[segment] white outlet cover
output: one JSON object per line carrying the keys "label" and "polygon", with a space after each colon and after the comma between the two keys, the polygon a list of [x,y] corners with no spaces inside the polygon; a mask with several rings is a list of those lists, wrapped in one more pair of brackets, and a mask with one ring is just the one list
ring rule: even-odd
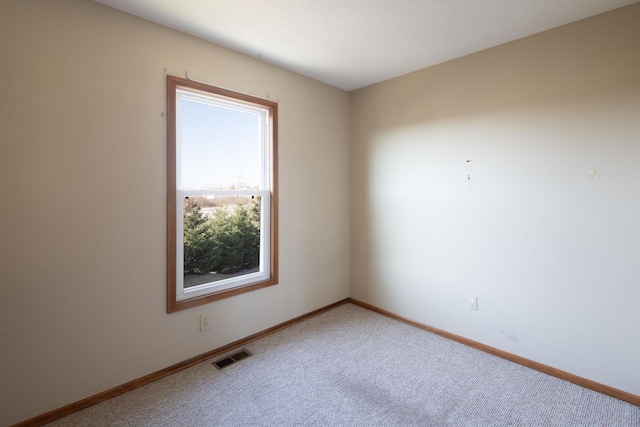
{"label": "white outlet cover", "polygon": [[200,332],[203,332],[210,329],[210,325],[209,314],[201,314],[200,317]]}
{"label": "white outlet cover", "polygon": [[478,298],[475,296],[468,296],[468,308],[472,310],[478,310]]}

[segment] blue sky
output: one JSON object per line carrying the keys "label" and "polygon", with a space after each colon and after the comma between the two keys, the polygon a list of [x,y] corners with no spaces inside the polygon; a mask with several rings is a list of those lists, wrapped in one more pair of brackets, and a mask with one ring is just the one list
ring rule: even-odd
{"label": "blue sky", "polygon": [[260,172],[259,115],[233,110],[189,100],[181,99],[181,128],[178,136],[181,146],[182,189],[213,189],[226,188],[239,182],[252,188],[259,186]]}

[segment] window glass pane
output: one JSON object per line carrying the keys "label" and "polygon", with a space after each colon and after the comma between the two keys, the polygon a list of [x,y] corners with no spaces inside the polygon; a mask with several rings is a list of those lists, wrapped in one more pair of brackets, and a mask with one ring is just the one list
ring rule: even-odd
{"label": "window glass pane", "polygon": [[180,101],[180,125],[178,137],[180,148],[180,188],[185,189],[226,190],[256,189],[260,188],[262,172],[261,163],[261,149],[260,114],[232,109],[183,98]]}
{"label": "window glass pane", "polygon": [[260,247],[261,201],[260,196],[209,196],[205,197],[184,197],[184,269],[184,288],[219,281],[260,271]]}

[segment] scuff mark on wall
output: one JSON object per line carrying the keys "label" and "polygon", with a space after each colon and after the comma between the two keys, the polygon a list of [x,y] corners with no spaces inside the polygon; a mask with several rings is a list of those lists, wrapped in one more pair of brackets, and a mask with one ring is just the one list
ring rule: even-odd
{"label": "scuff mark on wall", "polygon": [[503,336],[509,340],[515,343],[519,343],[519,338],[517,330],[513,329],[507,331],[503,329],[499,330]]}

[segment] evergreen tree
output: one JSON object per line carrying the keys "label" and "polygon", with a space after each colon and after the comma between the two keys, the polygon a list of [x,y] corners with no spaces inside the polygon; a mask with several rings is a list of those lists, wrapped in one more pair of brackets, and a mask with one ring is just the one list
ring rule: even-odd
{"label": "evergreen tree", "polygon": [[212,267],[216,264],[216,260],[219,256],[219,251],[214,247],[210,229],[206,215],[202,212],[200,202],[195,199],[187,198],[185,202],[184,211],[184,273],[207,273],[213,271]]}
{"label": "evergreen tree", "polygon": [[254,200],[249,206],[241,205],[232,210],[221,207],[214,211],[213,217],[207,217],[202,211],[202,205],[198,199],[186,199],[184,210],[184,274],[204,274],[214,272],[226,274],[233,273],[259,266],[260,246],[260,200]]}

